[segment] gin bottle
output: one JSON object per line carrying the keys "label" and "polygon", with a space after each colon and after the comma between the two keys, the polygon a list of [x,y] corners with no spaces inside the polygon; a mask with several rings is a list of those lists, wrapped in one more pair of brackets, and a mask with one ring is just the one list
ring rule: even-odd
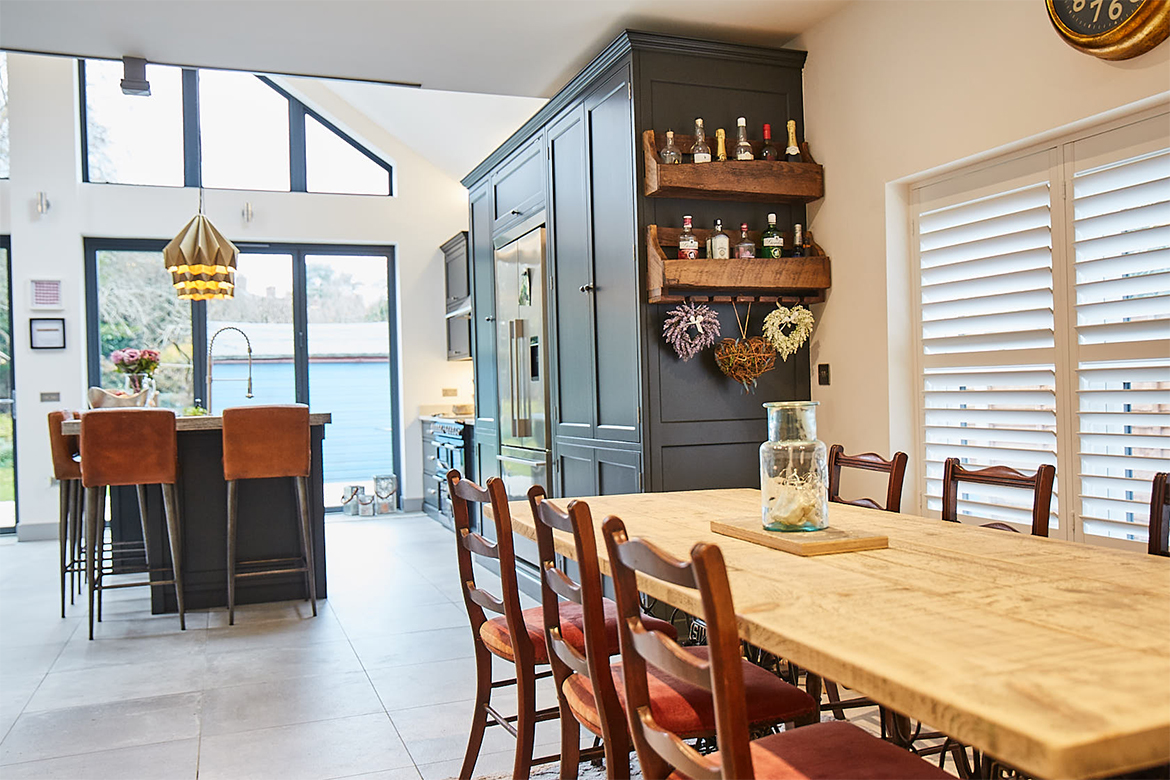
{"label": "gin bottle", "polygon": [[783,235],[777,230],[776,221],[776,214],[768,213],[768,229],[762,233],[762,238],[761,258],[780,258],[783,254]]}
{"label": "gin bottle", "polygon": [[711,151],[705,139],[705,132],[702,118],[695,119],[695,141],[692,147],[691,152],[694,163],[707,163],[711,162]]}
{"label": "gin bottle", "polygon": [[660,152],[660,159],[663,164],[680,164],[682,161],[682,156],[680,150],[675,144],[673,131],[668,130],[666,133],[666,144]]}
{"label": "gin bottle", "polygon": [[737,119],[737,142],[735,148],[735,160],[748,161],[755,159],[753,150],[747,139],[746,128],[746,120],[744,116]]}
{"label": "gin bottle", "polygon": [[750,259],[756,257],[756,247],[753,241],[748,237],[748,223],[741,223],[741,241],[736,245],[735,252],[735,257],[739,259]]}

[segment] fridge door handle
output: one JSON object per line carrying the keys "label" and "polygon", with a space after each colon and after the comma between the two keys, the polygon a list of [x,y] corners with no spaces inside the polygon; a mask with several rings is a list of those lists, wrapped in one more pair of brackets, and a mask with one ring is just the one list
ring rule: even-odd
{"label": "fridge door handle", "polygon": [[518,396],[516,378],[516,320],[508,320],[509,338],[509,401],[511,406],[510,423],[510,435],[514,437],[517,435]]}
{"label": "fridge door handle", "polygon": [[496,457],[498,462],[505,463],[511,463],[534,467],[544,467],[544,461],[529,460],[527,459],[504,455],[497,455]]}

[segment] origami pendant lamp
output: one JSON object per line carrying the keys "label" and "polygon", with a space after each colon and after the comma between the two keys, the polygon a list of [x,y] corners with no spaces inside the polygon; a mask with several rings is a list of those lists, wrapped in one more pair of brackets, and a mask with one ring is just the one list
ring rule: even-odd
{"label": "origami pendant lamp", "polygon": [[172,275],[173,284],[180,299],[191,300],[225,299],[234,297],[234,279],[239,251],[237,247],[220,233],[203,213],[203,192],[200,188],[199,212],[163,250],[165,266]]}

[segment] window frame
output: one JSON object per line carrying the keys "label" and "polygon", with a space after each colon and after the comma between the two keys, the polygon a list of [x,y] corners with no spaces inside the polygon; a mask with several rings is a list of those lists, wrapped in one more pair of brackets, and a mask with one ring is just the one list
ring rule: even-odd
{"label": "window frame", "polygon": [[[16,535],[20,524],[20,500],[18,432],[15,423],[16,414],[15,399],[16,378],[17,374],[15,353],[17,349],[13,348],[9,357],[10,367],[10,380],[12,388],[13,400],[12,418],[14,423],[12,428],[13,450],[13,464],[15,519],[14,525],[10,528],[0,528],[0,535]],[[14,321],[12,302],[12,262],[11,235],[5,234],[0,236],[0,249],[4,249],[7,268],[7,292],[9,303],[9,311],[10,343],[14,347],[12,332]]]}
{"label": "window frame", "polygon": [[[270,77],[252,73],[251,75],[289,101],[289,152],[290,192],[351,197],[396,197],[395,166],[377,155],[284,89],[278,86]],[[312,117],[365,157],[387,172],[388,188],[387,194],[311,192],[307,187],[307,156],[305,122],[306,115]],[[200,142],[199,95],[199,73],[201,69],[183,67],[182,72],[182,107],[184,188],[202,187],[202,151]],[[94,182],[90,180],[88,126],[85,65],[87,60],[100,58],[77,58],[80,129],[81,182],[89,184],[107,184],[117,186],[172,186],[168,185],[146,185],[116,182]],[[254,190],[268,192],[285,192],[282,190]],[[230,189],[225,191],[254,191]]]}
{"label": "window frame", "polygon": [[[1056,513],[1059,526],[1051,536],[1101,546],[1144,551],[1146,544],[1135,540],[1085,534],[1081,517],[1080,433],[1078,396],[1078,362],[1084,362],[1078,343],[1072,184],[1075,165],[1072,149],[1077,142],[1170,114],[1170,103],[1160,102],[1154,106],[1046,139],[908,184],[909,228],[909,269],[912,329],[915,466],[916,498],[920,515],[928,515],[926,452],[926,392],[924,380],[928,366],[924,350],[920,219],[922,210],[921,192],[926,188],[987,171],[999,165],[1009,165],[1036,154],[1049,154],[1048,177],[1050,192],[1053,323],[1054,346],[1051,350],[1055,372],[1057,480],[1060,486]],[[994,361],[988,352],[988,361],[1009,365],[1026,364],[1028,360]],[[971,198],[980,197],[980,189],[971,190]]]}

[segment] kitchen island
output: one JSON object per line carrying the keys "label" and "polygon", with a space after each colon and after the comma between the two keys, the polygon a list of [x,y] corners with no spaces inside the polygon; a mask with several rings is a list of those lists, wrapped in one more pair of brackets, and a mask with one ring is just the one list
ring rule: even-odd
{"label": "kitchen island", "polygon": [[[176,420],[179,465],[177,490],[181,517],[185,605],[188,610],[227,605],[226,564],[226,483],[223,476],[221,416],[179,416]],[[291,558],[300,555],[299,526],[296,515],[295,491],[292,479],[259,479],[240,482],[237,545],[239,561]],[[310,414],[311,475],[309,497],[318,598],[327,598],[322,450],[326,424],[332,422],[330,413]],[[296,573],[238,580],[236,588],[236,604],[306,599],[305,577]],[[133,487],[113,487],[109,497],[111,537],[114,542],[140,542],[142,537],[136,491]],[[171,559],[165,533],[161,488],[151,485],[147,491],[147,527],[151,545],[150,556],[156,568],[168,570],[154,575],[160,579],[167,579]],[[172,586],[152,588],[152,612],[178,612]],[[114,557],[115,572],[132,572],[135,561],[127,557]],[[64,421],[62,432],[72,436],[80,433],[80,421]]]}

